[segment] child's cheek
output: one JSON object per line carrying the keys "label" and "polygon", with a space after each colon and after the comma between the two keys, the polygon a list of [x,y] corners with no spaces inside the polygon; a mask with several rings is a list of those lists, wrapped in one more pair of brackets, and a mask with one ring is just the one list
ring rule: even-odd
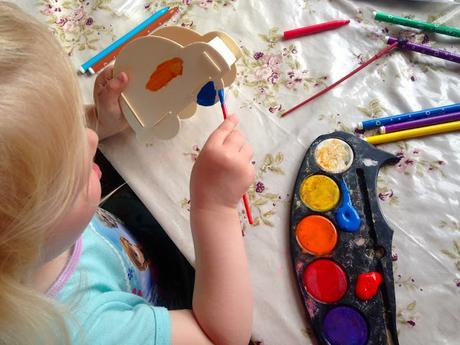
{"label": "child's cheek", "polygon": [[100,201],[101,195],[101,188],[100,179],[99,181],[100,176],[97,172],[93,171],[92,171],[89,183],[88,198],[88,204],[92,207],[96,208]]}

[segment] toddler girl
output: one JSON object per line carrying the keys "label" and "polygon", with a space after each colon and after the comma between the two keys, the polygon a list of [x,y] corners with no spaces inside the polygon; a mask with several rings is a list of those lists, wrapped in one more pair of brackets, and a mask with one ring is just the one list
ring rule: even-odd
{"label": "toddler girl", "polygon": [[[85,113],[75,75],[66,55],[48,29],[10,3],[0,2],[0,308],[0,344],[247,344],[250,336],[252,316],[252,301],[248,268],[236,205],[256,174],[251,163],[252,150],[236,127],[238,120],[233,116],[224,121],[209,137],[193,168],[190,184],[191,194],[191,228],[195,245],[196,271],[192,310],[169,310],[153,305],[155,282],[150,274],[149,263],[143,256],[141,248],[116,218],[98,209],[100,198],[100,170],[92,161],[99,141],[127,127],[118,103],[118,97],[129,81],[125,73],[112,77],[111,69],[106,70],[97,78],[94,92],[96,105]],[[98,134],[86,126],[95,127]]]}

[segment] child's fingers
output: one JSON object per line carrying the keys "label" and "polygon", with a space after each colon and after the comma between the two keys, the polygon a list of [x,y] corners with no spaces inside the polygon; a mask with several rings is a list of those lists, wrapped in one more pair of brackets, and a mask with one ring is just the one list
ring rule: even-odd
{"label": "child's fingers", "polygon": [[253,150],[252,146],[246,143],[245,143],[240,150],[241,155],[250,162],[252,159],[254,151]]}
{"label": "child's fingers", "polygon": [[109,80],[113,78],[113,65],[110,65],[104,69],[99,75],[102,79]]}
{"label": "child's fingers", "polygon": [[237,117],[233,115],[234,116],[229,116],[211,135],[209,139],[211,140],[209,141],[214,141],[219,144],[223,143],[227,137],[233,130],[237,125],[239,121]]}
{"label": "child's fingers", "polygon": [[112,79],[113,73],[113,66],[110,66],[106,68],[101,72],[97,75],[95,82],[95,87],[96,87],[100,89],[104,88],[109,80]]}
{"label": "child's fingers", "polygon": [[240,151],[243,146],[245,142],[245,137],[243,133],[241,131],[237,130],[233,130],[226,138],[224,141],[224,146],[232,148],[236,150],[236,151]]}
{"label": "child's fingers", "polygon": [[107,89],[117,95],[123,91],[126,88],[128,80],[126,73],[122,72],[116,77],[108,81],[107,85]]}

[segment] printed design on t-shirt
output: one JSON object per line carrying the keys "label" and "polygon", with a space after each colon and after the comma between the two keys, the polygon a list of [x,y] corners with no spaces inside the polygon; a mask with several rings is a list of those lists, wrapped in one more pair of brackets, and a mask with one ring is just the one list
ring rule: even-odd
{"label": "printed design on t-shirt", "polygon": [[123,223],[117,218],[113,215],[107,211],[101,208],[96,209],[96,214],[98,217],[104,224],[105,225],[110,228],[115,228],[119,226],[117,225]]}
{"label": "printed design on t-shirt", "polygon": [[141,298],[143,295],[142,289],[141,291],[139,288],[139,290],[135,288],[133,288],[131,292],[136,295],[140,296]]}
{"label": "printed design on t-shirt", "polygon": [[153,303],[153,295],[154,283],[150,266],[150,262],[143,254],[141,245],[137,243],[135,239],[125,227],[122,222],[106,210],[98,209],[96,213],[97,216],[93,218],[94,227],[97,233],[110,243],[110,247],[114,250],[115,254],[122,260],[125,273],[124,277],[128,285],[126,291],[142,297]]}
{"label": "printed design on t-shirt", "polygon": [[140,245],[131,243],[128,239],[122,236],[120,238],[120,242],[125,252],[132,263],[136,266],[138,270],[143,271],[147,270],[149,266],[149,261],[145,259],[145,257],[143,253]]}

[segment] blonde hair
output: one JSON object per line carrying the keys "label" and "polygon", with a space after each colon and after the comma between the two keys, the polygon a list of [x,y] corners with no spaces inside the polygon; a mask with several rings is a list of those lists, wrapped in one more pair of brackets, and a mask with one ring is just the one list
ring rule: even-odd
{"label": "blonde hair", "polygon": [[40,261],[47,231],[53,227],[70,208],[88,176],[90,169],[86,161],[89,154],[85,129],[84,110],[75,73],[60,45],[46,27],[11,4],[0,1],[0,344],[58,344],[71,343],[59,307],[30,287],[31,275],[36,264]]}

